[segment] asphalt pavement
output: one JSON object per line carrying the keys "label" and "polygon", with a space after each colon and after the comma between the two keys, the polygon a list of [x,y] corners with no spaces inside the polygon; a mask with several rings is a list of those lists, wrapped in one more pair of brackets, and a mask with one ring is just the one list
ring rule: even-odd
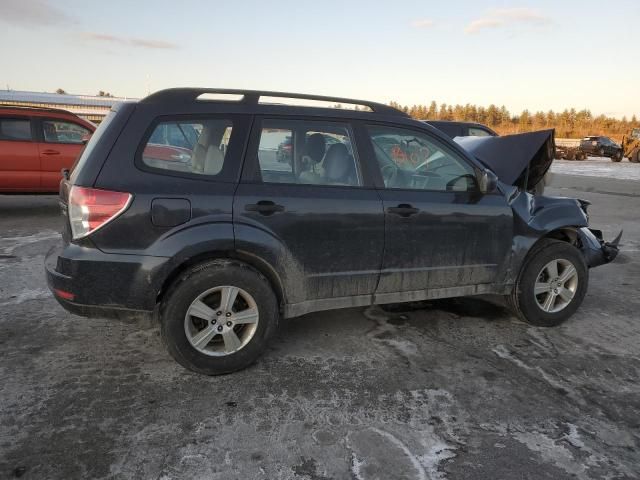
{"label": "asphalt pavement", "polygon": [[56,196],[0,196],[0,478],[51,479],[102,478],[187,479],[625,479],[640,478],[640,195],[635,181],[617,191],[607,181],[555,175],[548,193],[591,200],[591,223],[611,238],[623,227],[623,249],[615,263],[591,270],[590,289],[578,313],[559,328],[534,328],[516,320],[496,299],[467,298],[379,308],[359,308],[317,313],[282,322],[277,338],[257,364],[243,371],[220,377],[206,377],[188,372],[175,363],[162,348],[157,326],[76,317],[64,311],[48,293],[43,273],[43,255],[58,239],[60,224]]}

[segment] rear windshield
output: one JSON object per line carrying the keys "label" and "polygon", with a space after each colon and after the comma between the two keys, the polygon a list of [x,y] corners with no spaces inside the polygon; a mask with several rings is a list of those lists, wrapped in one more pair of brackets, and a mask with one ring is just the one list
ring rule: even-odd
{"label": "rear windshield", "polygon": [[82,169],[84,165],[102,136],[116,116],[116,111],[111,110],[92,135],[85,147],[71,169],[71,172]]}

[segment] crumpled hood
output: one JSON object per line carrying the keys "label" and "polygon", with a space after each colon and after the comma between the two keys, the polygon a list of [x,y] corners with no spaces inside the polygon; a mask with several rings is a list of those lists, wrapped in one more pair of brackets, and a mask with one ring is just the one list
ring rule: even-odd
{"label": "crumpled hood", "polygon": [[[554,129],[527,133],[492,137],[457,137],[453,140],[474,156],[483,164],[495,173],[502,182],[531,190],[541,181],[550,167],[555,155]],[[529,173],[526,172],[529,165]]]}

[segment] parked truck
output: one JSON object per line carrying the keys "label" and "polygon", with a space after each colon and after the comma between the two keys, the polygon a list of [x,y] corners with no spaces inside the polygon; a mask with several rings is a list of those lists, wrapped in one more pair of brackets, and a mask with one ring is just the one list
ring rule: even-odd
{"label": "parked truck", "polygon": [[585,160],[587,156],[580,146],[581,140],[579,139],[569,139],[555,138],[555,159],[574,160]]}

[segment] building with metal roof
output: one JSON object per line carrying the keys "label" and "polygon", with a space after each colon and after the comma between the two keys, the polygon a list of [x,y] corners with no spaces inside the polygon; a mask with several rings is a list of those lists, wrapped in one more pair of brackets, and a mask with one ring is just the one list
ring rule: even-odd
{"label": "building with metal roof", "polygon": [[0,105],[12,105],[36,107],[58,108],[66,110],[95,123],[99,123],[107,114],[113,104],[128,100],[138,100],[134,98],[103,96],[77,95],[78,94],[36,92],[9,90],[0,90]]}

